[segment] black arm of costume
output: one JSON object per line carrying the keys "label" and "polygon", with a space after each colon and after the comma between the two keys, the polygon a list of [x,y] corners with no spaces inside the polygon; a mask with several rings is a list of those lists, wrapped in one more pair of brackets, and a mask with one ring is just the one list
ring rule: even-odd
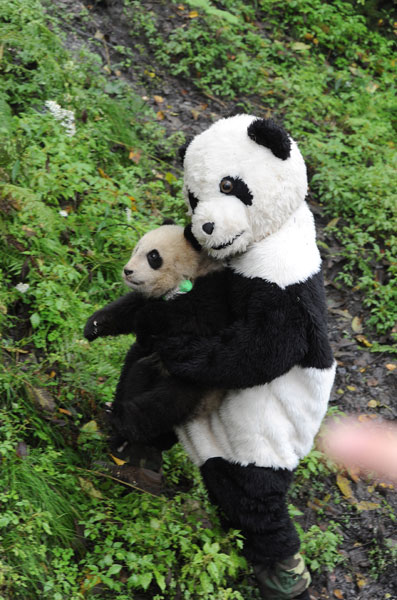
{"label": "black arm of costume", "polygon": [[147,301],[143,295],[135,292],[132,292],[120,298],[97,311],[92,315],[88,319],[84,329],[84,336],[91,341],[99,337],[110,335],[116,335],[132,333],[135,329],[135,319],[136,313]]}
{"label": "black arm of costume", "polygon": [[218,335],[208,338],[193,336],[183,336],[159,340],[158,350],[165,365],[172,374],[200,384],[205,384],[214,388],[233,389],[250,387],[267,383],[284,374],[301,362],[308,350],[308,344],[305,317],[298,307],[290,306],[280,306],[260,315],[238,321]]}

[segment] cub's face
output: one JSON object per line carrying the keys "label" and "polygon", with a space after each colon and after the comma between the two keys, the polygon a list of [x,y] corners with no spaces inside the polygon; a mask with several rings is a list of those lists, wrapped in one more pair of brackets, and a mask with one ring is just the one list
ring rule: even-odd
{"label": "cub's face", "polygon": [[193,235],[212,258],[221,259],[244,252],[251,243],[262,239],[278,230],[304,200],[307,190],[307,182],[305,164],[296,144],[283,129],[270,120],[259,119],[249,115],[240,115],[220,120],[194,139],[187,148],[184,160],[184,193],[190,208]]}
{"label": "cub's face", "polygon": [[136,246],[130,259],[123,269],[122,276],[125,282],[131,289],[139,291],[148,297],[160,297],[177,287],[183,279],[195,279],[197,272],[199,259],[198,254],[185,239],[182,227],[175,225],[164,225],[143,236]]}

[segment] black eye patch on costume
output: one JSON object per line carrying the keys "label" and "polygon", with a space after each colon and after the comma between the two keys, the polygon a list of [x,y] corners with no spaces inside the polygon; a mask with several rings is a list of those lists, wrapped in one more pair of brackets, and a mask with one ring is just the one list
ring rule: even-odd
{"label": "black eye patch on costume", "polygon": [[231,195],[235,196],[239,199],[246,205],[252,205],[253,195],[244,181],[238,177],[231,177],[230,176],[223,178],[220,182],[219,187],[221,192],[227,195]]}
{"label": "black eye patch on costume", "polygon": [[188,191],[188,195],[189,203],[191,207],[192,211],[194,211],[197,205],[199,200],[198,199],[191,191]]}
{"label": "black eye patch on costume", "polygon": [[154,249],[147,253],[147,259],[149,264],[152,269],[158,269],[162,266],[163,262],[163,260],[158,251],[158,250]]}

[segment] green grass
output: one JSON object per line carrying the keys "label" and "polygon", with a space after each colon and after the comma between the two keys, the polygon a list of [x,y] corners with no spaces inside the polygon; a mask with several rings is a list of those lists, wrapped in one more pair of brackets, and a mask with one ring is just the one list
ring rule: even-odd
{"label": "green grass", "polygon": [[[184,223],[180,172],[170,166],[183,135],[167,137],[153,113],[119,76],[107,76],[98,57],[84,49],[71,54],[63,46],[59,22],[40,0],[12,0],[2,3],[0,21],[0,398],[0,598],[67,600],[107,598],[196,598],[239,600],[257,595],[246,578],[247,567],[239,552],[242,541],[236,532],[223,536],[198,475],[178,446],[166,456],[165,468],[171,487],[186,479],[193,487],[187,494],[176,491],[172,499],[127,491],[109,478],[97,474],[93,462],[107,459],[106,441],[96,427],[104,402],[112,399],[123,357],[131,339],[98,340],[91,347],[81,336],[85,319],[96,309],[123,293],[120,271],[138,237],[169,215]],[[231,98],[281,116],[300,143],[310,166],[313,192],[331,217],[341,216],[335,231],[346,259],[340,282],[361,288],[379,333],[389,331],[393,321],[393,267],[391,257],[395,247],[392,187],[393,131],[392,59],[388,28],[384,35],[371,14],[372,3],[264,2],[255,3],[190,1],[181,12],[198,14],[167,36],[158,34],[155,15],[130,2],[126,11],[134,10],[132,27],[151,39],[153,60],[178,75],[191,77],[198,88],[220,98]],[[324,554],[317,525],[301,536],[313,568],[332,568],[338,561],[339,536],[329,528],[329,552]],[[72,137],[44,106],[49,99],[74,113],[76,132]],[[325,479],[325,468],[314,453],[302,466],[299,486],[313,474]],[[376,265],[386,273],[382,283],[374,277]],[[359,12],[367,7],[368,22]]]}

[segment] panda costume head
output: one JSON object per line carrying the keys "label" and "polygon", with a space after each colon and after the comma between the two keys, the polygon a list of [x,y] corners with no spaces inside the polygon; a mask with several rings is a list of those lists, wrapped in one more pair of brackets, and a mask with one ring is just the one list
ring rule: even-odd
{"label": "panda costume head", "polygon": [[192,216],[192,234],[209,254],[218,259],[244,252],[251,243],[258,241],[280,229],[282,225],[304,200],[307,192],[307,180],[305,164],[297,145],[283,129],[270,120],[261,119],[248,115],[237,116],[220,120],[194,139],[187,148],[184,158],[185,179],[184,188]]}
{"label": "panda costume head", "polygon": [[178,292],[180,284],[187,280],[191,281],[219,267],[213,260],[204,253],[200,253],[186,238],[182,227],[170,222],[146,233],[138,242],[134,249],[130,259],[124,267],[122,272],[122,276],[126,285],[148,297],[160,297],[164,296],[168,299]]}
{"label": "panda costume head", "polygon": [[190,209],[191,219],[191,230],[194,237],[209,254],[218,260],[244,253],[251,245],[280,230],[292,215],[304,202],[308,187],[305,163],[296,143],[282,128],[269,119],[261,119],[248,115],[239,115],[219,120],[193,140],[181,154],[184,165],[184,193]]}

